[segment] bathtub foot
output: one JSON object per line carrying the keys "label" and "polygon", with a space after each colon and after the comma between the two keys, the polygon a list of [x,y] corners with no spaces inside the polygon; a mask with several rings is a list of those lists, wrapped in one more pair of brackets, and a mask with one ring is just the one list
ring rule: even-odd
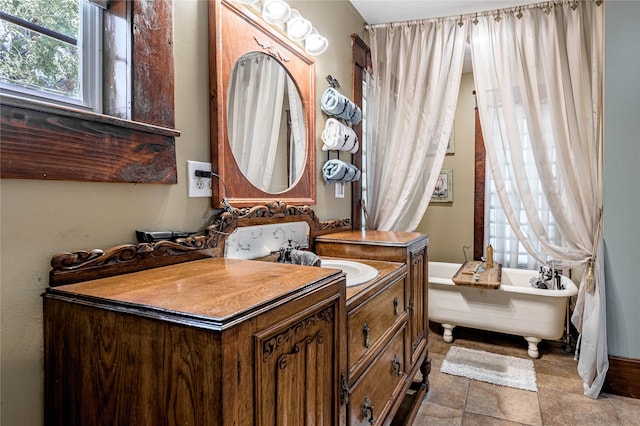
{"label": "bathtub foot", "polygon": [[453,342],[453,338],[452,331],[455,327],[455,325],[447,324],[442,323],[442,327],[444,328],[443,335],[443,340],[448,343],[449,343]]}
{"label": "bathtub foot", "polygon": [[539,357],[538,344],[541,340],[541,339],[533,337],[525,337],[528,343],[528,355],[532,358],[536,359]]}

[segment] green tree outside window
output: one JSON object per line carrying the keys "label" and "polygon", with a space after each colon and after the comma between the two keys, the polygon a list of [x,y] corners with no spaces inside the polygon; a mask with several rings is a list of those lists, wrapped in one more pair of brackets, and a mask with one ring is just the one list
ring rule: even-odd
{"label": "green tree outside window", "polygon": [[[2,15],[0,22],[0,78],[2,82],[26,88],[50,93],[74,99],[80,99],[80,75],[81,53],[78,43],[81,18],[81,0],[0,0],[0,11]],[[38,31],[38,26],[59,35],[60,39],[46,35]],[[21,25],[21,20],[35,25],[31,28],[26,25]]]}

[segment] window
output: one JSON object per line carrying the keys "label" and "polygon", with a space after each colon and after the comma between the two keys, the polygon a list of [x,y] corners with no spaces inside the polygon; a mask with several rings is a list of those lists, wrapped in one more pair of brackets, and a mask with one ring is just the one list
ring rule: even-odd
{"label": "window", "polygon": [[[500,263],[505,267],[527,269],[536,269],[541,265],[534,258],[530,256],[515,234],[507,220],[502,207],[488,166],[485,162],[481,128],[476,109],[476,171],[481,167],[484,173],[476,173],[476,218],[482,213],[482,219],[475,221],[475,238],[474,257],[478,258],[484,255],[484,249],[490,242],[494,250],[494,261]],[[548,207],[544,204],[543,188],[537,176],[537,170],[533,153],[529,143],[526,150],[522,154],[529,175],[533,176],[529,183],[531,193],[537,198],[540,205],[540,218],[547,231],[551,242],[560,244],[561,238],[555,220]],[[520,226],[526,234],[529,230],[529,224],[523,208],[521,207],[517,212]],[[525,141],[529,141],[523,112],[516,117],[520,121]],[[515,183],[505,171],[505,179],[504,185],[507,190]],[[544,249],[534,237],[535,249],[544,257]],[[555,174],[557,171],[555,160],[555,155],[551,155],[553,162],[552,166]]]}
{"label": "window", "polygon": [[[485,237],[484,248],[490,241],[494,250],[494,261],[502,264],[506,267],[528,269],[537,269],[541,265],[534,258],[529,255],[516,236],[506,218],[490,175],[487,169],[487,180],[486,184],[487,190],[485,197]],[[559,235],[555,221],[549,210],[545,210],[545,216],[547,222],[546,227],[552,239],[559,240]],[[524,211],[519,211],[519,223],[527,233],[529,226]],[[538,183],[531,186],[532,191],[541,194],[542,186]],[[536,249],[543,253],[544,249],[537,245]]]}
{"label": "window", "polygon": [[0,0],[0,80],[3,92],[31,99],[47,101],[100,112],[101,102],[101,37],[102,31],[101,8],[82,0],[24,0],[18,1]]}
{"label": "window", "polygon": [[[108,6],[103,12],[103,78],[98,80],[103,89],[103,111],[99,114],[74,107],[65,106],[4,94],[0,99],[1,108],[0,129],[2,140],[0,147],[0,178],[110,182],[159,183],[177,184],[175,137],[181,135],[174,128],[173,0],[154,0],[152,8],[147,1],[109,0]],[[19,4],[25,0],[0,0],[4,4]],[[99,0],[86,0],[104,6],[108,2]],[[43,3],[55,3],[50,0],[37,0]],[[38,72],[37,67],[31,67],[32,72]]]}

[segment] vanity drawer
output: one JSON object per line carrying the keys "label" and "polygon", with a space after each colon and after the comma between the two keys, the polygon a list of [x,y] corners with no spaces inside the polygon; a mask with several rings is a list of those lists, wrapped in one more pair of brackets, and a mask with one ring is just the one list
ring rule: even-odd
{"label": "vanity drawer", "polygon": [[[350,391],[348,418],[350,425],[374,424],[382,424],[385,418],[393,407],[395,401],[400,399],[396,398],[402,391],[408,377],[405,370],[407,334],[406,321],[397,331],[386,347],[373,361],[367,370],[353,386]],[[375,419],[372,423],[371,416]]]}
{"label": "vanity drawer", "polygon": [[402,278],[394,282],[358,305],[348,310],[348,358],[350,377],[358,375],[355,371],[365,367],[365,358],[388,339],[393,325],[406,317],[406,279]]}

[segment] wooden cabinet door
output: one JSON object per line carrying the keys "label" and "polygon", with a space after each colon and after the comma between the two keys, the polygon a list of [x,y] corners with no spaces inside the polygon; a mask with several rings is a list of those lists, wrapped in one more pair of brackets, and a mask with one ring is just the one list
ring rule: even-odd
{"label": "wooden cabinet door", "polygon": [[340,296],[323,301],[284,318],[255,335],[255,378],[256,416],[258,425],[336,425],[341,423],[343,409],[340,405],[340,376],[346,369],[346,358],[343,354],[346,316],[344,309],[344,293]]}
{"label": "wooden cabinet door", "polygon": [[428,324],[428,268],[427,247],[423,246],[415,251],[410,251],[410,271],[409,269],[411,287],[410,310],[410,325],[412,357],[411,359],[412,365],[416,360],[426,343],[427,330]]}

